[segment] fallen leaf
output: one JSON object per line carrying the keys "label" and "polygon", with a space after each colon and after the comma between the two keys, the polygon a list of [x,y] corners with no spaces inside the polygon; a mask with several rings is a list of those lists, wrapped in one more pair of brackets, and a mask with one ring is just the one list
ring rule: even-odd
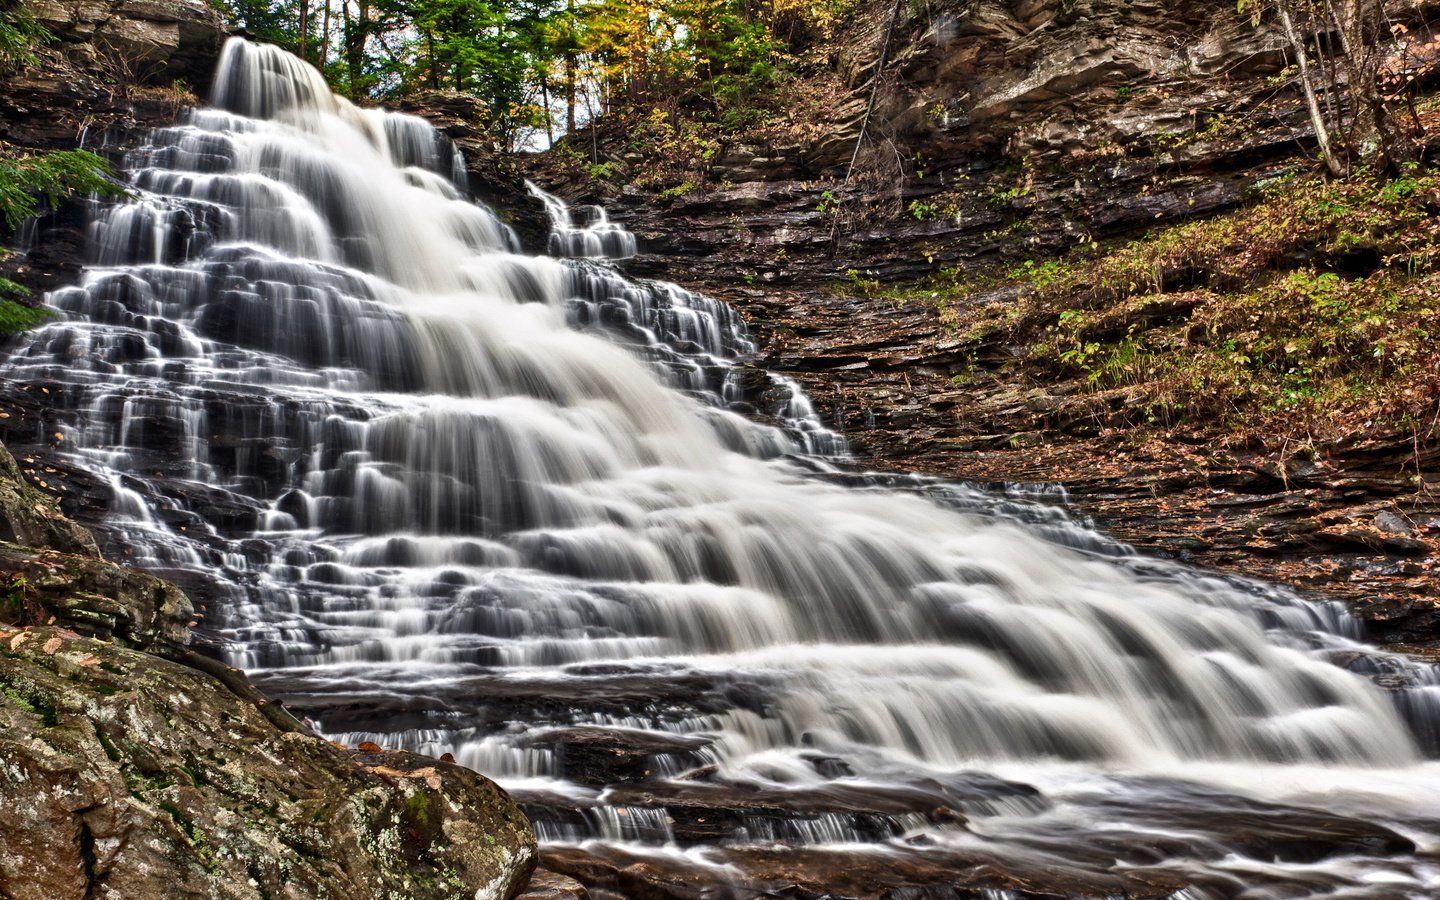
{"label": "fallen leaf", "polygon": [[64,642],[60,637],[52,637],[46,641],[42,648],[43,652],[48,655],[54,655],[63,644]]}

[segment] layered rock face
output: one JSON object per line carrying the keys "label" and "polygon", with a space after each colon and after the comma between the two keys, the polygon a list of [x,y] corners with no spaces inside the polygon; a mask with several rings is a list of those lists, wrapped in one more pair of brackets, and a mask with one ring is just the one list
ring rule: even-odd
{"label": "layered rock face", "polygon": [[[773,286],[827,284],[851,271],[884,280],[919,277],[949,266],[970,267],[1000,258],[1060,251],[1081,242],[1236,205],[1254,182],[1290,168],[1313,140],[1297,95],[1270,81],[1288,65],[1282,37],[1269,28],[1253,28],[1228,5],[1080,0],[1074,3],[942,3],[914,13],[903,7],[889,46],[884,41],[887,10],[858,28],[856,40],[837,50],[837,67],[854,93],[841,110],[842,120],[815,141],[784,145],[732,144],[717,155],[706,186],[655,207],[644,191],[624,190],[615,213],[642,237],[642,270],[719,281],[736,272]],[[869,88],[883,59],[874,111],[865,119]],[[560,181],[545,186],[577,196],[586,186]],[[1232,133],[1226,123],[1243,114],[1247,124]],[[621,147],[601,153],[623,165]]]}
{"label": "layered rock face", "polygon": [[0,820],[0,895],[21,900],[116,897],[336,898],[509,897],[525,885],[536,859],[534,832],[516,804],[493,782],[463,767],[399,751],[350,750],[322,739],[246,683],[243,673],[186,651],[192,604],[182,592],[164,581],[101,561],[87,532],[62,517],[49,498],[21,480],[15,460],[0,447],[0,530],[40,548],[0,542],[0,791],[6,813]]}
{"label": "layered rock face", "polygon": [[0,74],[0,139],[25,148],[69,149],[79,145],[94,149],[104,145],[107,131],[170,122],[186,101],[187,91],[206,91],[225,31],[216,12],[205,3],[180,0],[158,0],[114,3],[31,1],[20,6],[56,39],[36,49],[42,65]]}
{"label": "layered rock face", "polygon": [[[169,124],[208,87],[224,31],[219,15],[205,3],[168,0],[145,2],[55,2],[38,0],[18,4],[55,38],[52,42],[33,48],[40,65],[0,70],[0,155],[84,148],[118,160],[148,128]],[[76,279],[84,255],[82,203],[72,202],[42,220],[18,242],[0,226],[0,246],[18,246],[26,252],[0,260],[0,275],[30,288],[36,295]]]}

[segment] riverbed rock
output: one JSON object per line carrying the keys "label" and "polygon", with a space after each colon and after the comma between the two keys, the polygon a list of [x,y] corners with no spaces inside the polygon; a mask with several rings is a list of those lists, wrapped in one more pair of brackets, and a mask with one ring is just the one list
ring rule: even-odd
{"label": "riverbed rock", "polygon": [[0,894],[22,900],[173,896],[180,884],[189,896],[237,898],[505,898],[519,892],[535,863],[535,840],[529,824],[502,789],[468,769],[402,752],[352,752],[308,733],[280,730],[259,708],[195,669],[60,628],[0,629],[0,792],[5,798],[5,815],[0,820]]}
{"label": "riverbed rock", "polygon": [[[1021,900],[1066,897],[1122,896],[1136,900],[1160,900],[1186,888],[1186,879],[1173,873],[1137,870],[1116,875],[1061,871],[1047,866],[1026,867],[1009,863],[982,852],[911,852],[895,846],[877,850],[751,846],[716,849],[702,859],[678,854],[639,854],[617,846],[598,845],[582,847],[551,847],[541,852],[545,868],[574,877],[592,890],[613,891],[632,900],[697,900],[737,896],[772,896],[823,900],[885,900],[904,897],[931,898],[938,900],[979,900],[1001,894]],[[716,887],[722,877],[731,883]]]}

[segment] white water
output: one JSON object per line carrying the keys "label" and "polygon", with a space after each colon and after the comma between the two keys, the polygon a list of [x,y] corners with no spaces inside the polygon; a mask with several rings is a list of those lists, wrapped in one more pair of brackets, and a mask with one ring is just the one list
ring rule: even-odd
{"label": "white water", "polygon": [[[1053,510],[955,487],[844,476],[805,451],[840,454],[795,385],[765,376],[747,390],[738,360],[754,349],[732,309],[671,285],[631,285],[602,263],[524,256],[496,216],[465,199],[455,152],[418,119],[354,107],[330,95],[316,72],[275,50],[231,41],[215,88],[217,106],[157,134],[129,163],[136,199],[98,218],[86,283],[50,297],[66,318],[35,333],[7,363],[5,378],[60,385],[72,411],[64,444],[116,490],[110,527],[146,566],[204,577],[221,598],[211,615],[233,662],[254,671],[341,738],[446,752],[519,788],[541,785],[591,803],[584,825],[541,822],[542,835],[657,845],[673,840],[662,812],[607,804],[604,794],[576,786],[537,735],[554,726],[605,725],[707,737],[708,748],[674,762],[656,757],[657,779],[713,763],[717,780],[781,791],[855,783],[883,785],[978,768],[1041,787],[1054,806],[990,809],[991,825],[959,831],[895,816],[893,834],[1018,847],[1062,819],[1079,833],[1099,822],[1091,794],[1128,793],[1128,777],[1175,779],[1397,823],[1440,808],[1440,780],[1414,737],[1435,732],[1434,676],[1380,658],[1420,684],[1397,700],[1330,661],[1355,648],[1353,625],[1336,609],[1127,555]],[[551,251],[567,256],[628,257],[634,239],[600,216],[577,228],[559,200],[543,198],[557,228]],[[854,818],[829,814],[746,823],[733,840],[832,844],[861,840]],[[1321,881],[1337,891],[1382,875],[1421,893],[1440,887],[1434,866],[1403,860],[1330,864]],[[1271,863],[1231,853],[1217,837],[1213,858],[1175,860],[1175,869],[1223,872]],[[600,700],[629,678],[648,687],[625,713]],[[482,689],[549,698],[490,712]],[[1315,778],[1348,788],[1344,796],[1310,790]],[[1069,835],[1043,854],[1063,861]]]}

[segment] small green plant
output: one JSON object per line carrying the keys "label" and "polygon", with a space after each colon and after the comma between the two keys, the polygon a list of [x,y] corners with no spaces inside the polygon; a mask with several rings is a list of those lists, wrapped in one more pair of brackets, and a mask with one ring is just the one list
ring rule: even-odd
{"label": "small green plant", "polygon": [[881,283],[876,279],[868,277],[855,268],[848,268],[845,273],[848,292],[857,296],[873,297],[881,294]]}
{"label": "small green plant", "polygon": [[1014,185],[1007,188],[996,188],[992,189],[986,199],[987,205],[994,209],[1001,210],[1009,208],[1017,200],[1025,196],[1030,192],[1024,185]]}
{"label": "small green plant", "polygon": [[930,203],[917,200],[911,202],[908,208],[908,211],[912,217],[918,221],[926,221],[934,219],[937,215],[938,211],[937,205]]}
{"label": "small green plant", "polygon": [[15,8],[0,11],[0,73],[36,64],[38,60],[34,49],[54,41],[54,35],[38,24],[30,14],[22,9]]}
{"label": "small green plant", "polygon": [[[1053,259],[1038,263],[1034,260],[1027,259],[1019,265],[1012,268],[1008,273],[1010,278],[1025,282],[1034,289],[1044,288],[1057,281],[1067,274],[1066,267],[1062,261]],[[1062,322],[1064,316],[1062,312]]]}
{"label": "small green plant", "polygon": [[18,612],[25,600],[28,583],[24,575],[18,573],[13,575],[5,587],[3,596],[5,604],[10,610]]}
{"label": "small green plant", "polygon": [[[49,308],[27,306],[10,299],[0,299],[0,335],[17,334],[31,329],[51,318],[55,314]],[[5,292],[7,284],[24,292],[22,286],[0,279],[0,292]]]}
{"label": "small green plant", "polygon": [[666,200],[671,200],[680,198],[694,191],[695,187],[693,183],[686,181],[679,184],[663,190],[657,195],[659,199]]}

